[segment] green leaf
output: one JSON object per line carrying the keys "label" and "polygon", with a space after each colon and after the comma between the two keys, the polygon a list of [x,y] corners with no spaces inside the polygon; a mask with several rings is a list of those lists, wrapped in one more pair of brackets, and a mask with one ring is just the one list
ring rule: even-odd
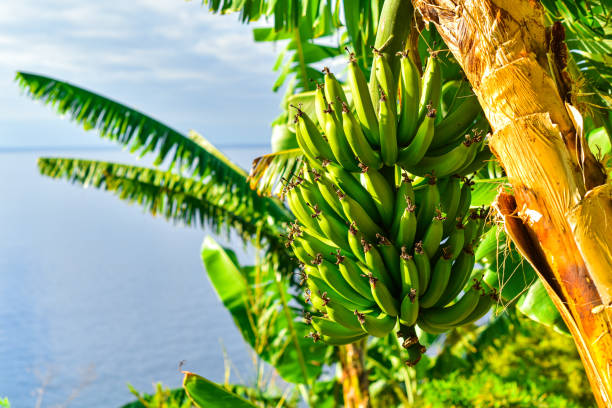
{"label": "green leaf", "polygon": [[520,299],[517,303],[517,309],[531,319],[545,325],[552,327],[562,321],[560,314],[554,305],[541,281],[538,279]]}
{"label": "green leaf", "polygon": [[202,408],[225,408],[229,407],[236,408],[253,408],[257,406],[248,401],[226,390],[222,387],[202,377],[190,372],[185,372],[183,386],[188,396],[197,407]]}
{"label": "green leaf", "polygon": [[273,365],[284,380],[294,383],[306,383],[320,376],[328,347],[320,342],[315,343],[307,337],[310,328],[302,321],[301,315],[287,305],[285,298],[290,286],[286,280],[280,281],[273,267],[241,267],[230,250],[224,249],[211,238],[206,237],[202,247],[202,258],[209,278],[221,300],[232,316],[244,339],[263,360]]}
{"label": "green leaf", "polygon": [[262,195],[276,195],[280,196],[284,193],[282,190],[287,180],[292,179],[293,175],[296,174],[300,167],[303,154],[299,148],[293,148],[258,157],[253,161],[253,165],[249,179],[251,183],[251,187],[255,189]]}
{"label": "green leaf", "polygon": [[491,205],[497,195],[500,186],[508,187],[507,177],[495,179],[486,179],[486,178],[474,180],[474,184],[471,196],[472,196],[471,205],[473,207],[485,206],[487,207]]}
{"label": "green leaf", "polygon": [[270,216],[269,202],[263,197],[259,197],[247,206],[240,196],[225,186],[184,177],[167,171],[100,161],[63,158],[40,158],[38,163],[41,174],[54,178],[62,178],[72,182],[113,192],[121,199],[130,202],[136,202],[154,215],[160,214],[174,221],[179,221],[189,225],[207,225],[217,233],[221,233],[224,226],[229,234],[230,227],[247,242],[257,242],[288,260],[289,255],[280,239],[279,234],[283,228],[281,220]]}

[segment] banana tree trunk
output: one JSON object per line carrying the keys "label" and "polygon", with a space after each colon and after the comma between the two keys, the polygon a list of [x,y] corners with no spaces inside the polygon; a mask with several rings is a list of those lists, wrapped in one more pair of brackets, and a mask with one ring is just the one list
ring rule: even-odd
{"label": "banana tree trunk", "polygon": [[339,353],[342,373],[341,374],[341,380],[343,388],[344,404],[345,408],[370,408],[369,383],[365,368],[364,353],[366,345],[364,340],[359,342],[350,344],[339,348]]}
{"label": "banana tree trunk", "polygon": [[612,298],[612,190],[601,167],[589,150],[584,137],[581,116],[572,105],[572,81],[565,69],[568,56],[564,41],[563,27],[559,23],[548,29],[544,24],[544,12],[538,0],[413,0],[414,6],[426,21],[433,22],[470,81],[494,132],[490,140],[490,147],[506,171],[512,187],[512,196],[506,192],[499,193],[495,206],[504,219],[506,229],[519,250],[535,268],[573,335],[599,406],[612,406],[612,337],[610,329],[610,308]]}

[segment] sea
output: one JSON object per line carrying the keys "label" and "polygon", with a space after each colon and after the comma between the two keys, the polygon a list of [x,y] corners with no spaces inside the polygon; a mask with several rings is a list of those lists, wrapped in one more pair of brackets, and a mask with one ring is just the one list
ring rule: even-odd
{"label": "sea", "polygon": [[[146,212],[139,205],[123,202],[111,193],[45,177],[39,174],[37,164],[38,157],[67,157],[86,158],[147,166],[153,161],[149,158],[138,159],[119,148],[66,146],[50,148],[42,147],[0,149],[0,400],[7,396],[12,408],[67,407],[118,407],[133,400],[127,385],[148,393],[153,391],[153,384],[159,382],[170,388],[180,387],[182,377],[179,366],[218,382],[226,381],[228,373],[230,382],[252,385],[257,378],[252,351],[245,343],[211,285],[201,261],[200,250],[204,237],[212,233],[204,228],[181,225]],[[267,152],[267,146],[221,146],[222,151],[244,168],[248,168],[253,158]],[[219,242],[236,250],[240,261],[246,264],[253,263],[255,254],[234,237],[216,236]]]}

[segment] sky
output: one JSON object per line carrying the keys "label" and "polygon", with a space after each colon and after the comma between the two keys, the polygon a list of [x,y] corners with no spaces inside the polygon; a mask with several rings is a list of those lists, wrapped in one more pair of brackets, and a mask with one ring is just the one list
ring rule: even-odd
{"label": "sky", "polygon": [[166,0],[107,0],[101,1],[57,0],[1,0],[0,6],[0,149],[25,147],[108,146],[113,142],[101,140],[92,132],[86,133],[66,119],[62,120],[49,108],[26,97],[13,80],[17,70],[38,73],[64,80],[114,99],[154,117],[182,132],[195,129],[216,145],[265,145],[269,143],[270,123],[280,112],[281,93],[274,93],[271,89],[277,74],[272,69],[280,44],[256,44],[252,39],[252,27],[239,23],[237,15],[213,15],[198,1]]}

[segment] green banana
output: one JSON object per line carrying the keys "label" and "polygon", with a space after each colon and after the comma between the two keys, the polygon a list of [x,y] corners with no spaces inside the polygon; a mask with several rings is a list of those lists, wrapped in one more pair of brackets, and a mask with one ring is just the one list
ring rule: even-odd
{"label": "green banana", "polygon": [[[387,97],[389,101],[389,105],[393,108],[393,119],[395,122],[397,85],[390,66],[384,55],[377,50],[374,50],[374,55],[373,68],[379,88]],[[383,135],[381,131],[381,144]]]}
{"label": "green banana", "polygon": [[430,145],[434,135],[434,126],[436,114],[436,109],[430,109],[425,116],[423,120],[420,124],[414,137],[408,146],[401,148],[397,157],[397,162],[403,167],[409,167],[413,166],[421,161],[425,155]]}
{"label": "green banana", "polygon": [[481,286],[477,282],[473,287],[466,291],[458,301],[450,306],[424,310],[421,314],[422,320],[430,324],[438,326],[453,326],[465,319],[472,313],[479,303]]}
{"label": "green banana", "polygon": [[395,246],[385,237],[377,233],[378,247],[379,251],[384,261],[386,267],[390,274],[394,284],[399,284],[401,280],[400,264],[399,260],[400,260],[399,254]]}
{"label": "green banana", "polygon": [[463,224],[457,223],[455,230],[450,233],[448,241],[445,244],[448,250],[451,255],[451,259],[455,260],[458,256],[459,257],[464,247],[464,243],[465,237]]}
{"label": "green banana", "polygon": [[422,242],[418,241],[415,245],[413,258],[418,271],[419,282],[419,286],[418,291],[419,296],[423,296],[426,292],[428,288],[430,283],[431,273],[431,266],[429,258],[425,252],[422,247]]}
{"label": "green banana", "polygon": [[443,194],[441,194],[441,206],[446,215],[446,219],[444,222],[444,236],[448,235],[457,224],[456,216],[459,203],[459,199],[461,194],[461,188],[460,177],[455,176],[451,177]]}
{"label": "green banana", "polygon": [[399,221],[399,226],[398,231],[396,237],[396,245],[401,246],[411,247],[413,244],[415,239],[417,228],[417,219],[415,213],[415,208],[416,208],[413,204],[409,203],[405,209],[403,214]]}
{"label": "green banana", "polygon": [[290,245],[292,249],[293,253],[298,260],[304,264],[308,264],[313,259],[312,257],[305,249],[302,245],[296,245],[294,241],[291,242],[294,242]]}
{"label": "green banana", "polygon": [[355,304],[361,308],[369,308],[373,306],[374,302],[362,296],[353,289],[342,277],[335,266],[335,265],[325,260],[321,260],[320,264],[317,266],[322,279],[333,289],[339,294],[347,300]]}
{"label": "green banana", "polygon": [[361,183],[370,194],[376,206],[384,224],[390,226],[394,217],[393,207],[389,204],[395,202],[395,194],[391,187],[383,175],[374,169],[365,168],[360,177]]}
{"label": "green banana", "polygon": [[344,279],[354,290],[367,299],[373,300],[368,279],[363,274],[358,264],[350,258],[342,257],[344,258],[338,258],[338,266],[340,273]]}
{"label": "green banana", "polygon": [[388,166],[392,166],[397,162],[398,156],[398,151],[395,112],[396,107],[392,103],[392,99],[386,95],[382,90],[381,92],[378,115],[380,144],[381,148],[381,156],[384,164]]}
{"label": "green banana", "polygon": [[324,130],[325,124],[325,109],[327,111],[328,103],[325,97],[324,90],[324,84],[317,84],[315,92],[315,112],[320,128]]}
{"label": "green banana", "polygon": [[418,296],[419,282],[419,276],[418,269],[414,261],[412,256],[408,254],[405,246],[403,246],[401,250],[402,251],[400,257],[401,259],[400,264],[401,286],[401,293],[403,297],[412,290],[414,289]]}
{"label": "green banana", "polygon": [[397,316],[399,313],[399,306],[395,297],[391,293],[388,288],[385,284],[374,277],[372,273],[368,274],[371,290],[371,292],[374,299],[379,308],[386,314],[393,317]]}
{"label": "green banana", "polygon": [[431,273],[430,283],[427,290],[420,299],[420,307],[425,308],[429,308],[435,305],[444,292],[449,281],[451,269],[451,263],[450,256],[445,252],[442,256],[438,258]]}
{"label": "green banana", "polygon": [[321,230],[317,221],[312,216],[312,211],[303,199],[302,195],[294,188],[287,191],[286,195],[289,206],[292,212],[296,217],[300,223],[311,231],[313,235],[317,236],[318,238],[322,237],[324,241],[329,244],[330,242],[324,235]]}
{"label": "green banana", "polygon": [[373,146],[380,146],[379,133],[377,116],[371,99],[367,82],[363,72],[361,71],[353,54],[351,54],[348,70],[348,83],[352,94],[352,98],[359,121],[367,138],[369,143]]}
{"label": "green banana", "polygon": [[393,330],[396,324],[396,319],[382,312],[377,316],[375,316],[368,314],[356,312],[359,321],[364,331],[373,336],[378,337],[384,337]]}
{"label": "green banana", "polygon": [[326,166],[326,169],[333,180],[342,192],[349,195],[361,205],[370,217],[376,222],[380,222],[381,219],[375,204],[367,190],[348,172],[341,167],[331,163]]}
{"label": "green banana", "polygon": [[488,146],[484,146],[482,150],[477,154],[471,164],[459,170],[461,175],[468,175],[474,173],[478,171],[488,163],[489,163],[495,159],[492,158],[492,154]]}
{"label": "green banana", "polygon": [[328,103],[328,109],[330,109],[329,104],[333,106],[334,115],[339,123],[342,125],[342,117],[341,115],[342,103],[349,103],[344,92],[341,85],[332,72],[326,67],[323,68],[324,76],[324,90],[326,99]]}
{"label": "green banana", "polygon": [[331,320],[320,317],[314,316],[311,319],[311,323],[313,327],[319,334],[331,337],[332,338],[343,338],[352,337],[363,334],[363,330],[356,331],[358,330],[348,328]]}
{"label": "green banana", "polygon": [[340,202],[337,195],[336,190],[330,181],[326,178],[324,176],[320,176],[316,181],[319,191],[323,199],[333,210],[337,215],[343,218],[344,216],[344,211]]}
{"label": "green banana", "polygon": [[430,148],[435,149],[445,145],[452,141],[453,137],[463,132],[471,125],[482,110],[476,96],[472,94],[471,97],[463,98],[461,104],[452,112],[441,120],[435,127],[435,136],[433,141]]}
{"label": "green banana", "polygon": [[473,251],[464,249],[454,262],[451,269],[451,276],[448,284],[441,296],[434,306],[445,306],[454,300],[468,282],[475,264],[475,257]]}
{"label": "green banana", "polygon": [[435,156],[424,156],[416,165],[407,165],[406,168],[411,174],[422,176],[426,174],[434,174],[438,177],[445,177],[453,174],[465,166],[466,163],[470,163],[473,158],[472,154],[479,147],[473,143],[471,139],[468,139],[453,149],[443,154]]}
{"label": "green banana", "polygon": [[316,204],[313,207],[314,214],[316,217],[319,226],[325,237],[334,242],[337,247],[346,248],[348,247],[348,226],[342,221],[328,213],[323,214],[318,208]]}
{"label": "green banana", "polygon": [[345,337],[341,338],[328,336],[324,335],[321,335],[320,338],[325,344],[335,346],[340,346],[354,343],[365,338],[369,334],[365,333],[364,334],[360,334],[350,337]]}
{"label": "green banana", "polygon": [[358,202],[348,195],[338,191],[338,196],[347,219],[352,223],[354,222],[357,228],[367,239],[372,241],[376,239],[376,235],[382,232],[380,226],[372,219],[368,213]]}
{"label": "green banana", "polygon": [[432,53],[428,59],[425,70],[422,77],[421,84],[421,96],[419,101],[418,122],[421,123],[427,114],[428,110],[433,109],[437,110],[439,105],[441,93],[441,68],[436,54]]}
{"label": "green banana", "polygon": [[463,220],[468,213],[470,207],[471,201],[471,193],[472,187],[471,187],[474,183],[468,179],[464,179],[464,182],[462,186],[461,191],[459,202],[456,214],[456,217]]}
{"label": "green banana", "polygon": [[398,144],[401,146],[407,145],[411,141],[416,129],[418,122],[418,106],[420,94],[420,78],[419,71],[407,52],[401,52],[400,67],[400,86],[401,104],[399,117],[398,134]]}
{"label": "green banana", "polygon": [[[320,271],[315,267],[307,267],[304,270],[309,271],[307,276],[306,283],[311,292],[311,301],[319,297],[322,301],[322,306],[326,306],[329,301],[333,300],[350,310],[361,309],[365,307],[355,304],[352,300],[348,300],[327,284],[321,277],[316,275]],[[321,307],[317,307],[313,301],[313,306],[319,310],[325,310]],[[316,274],[311,272],[314,268]]]}
{"label": "green banana", "polygon": [[363,330],[354,312],[346,308],[340,304],[331,300],[324,306],[329,319],[349,329],[359,332],[363,332]]}
{"label": "green banana", "polygon": [[320,211],[327,216],[335,217],[340,219],[343,218],[343,212],[339,217],[335,210],[325,199],[317,185],[314,184],[307,181],[303,181],[299,187],[299,191],[302,195],[307,203],[315,203]]}
{"label": "green banana", "polygon": [[437,326],[425,321],[419,316],[417,320],[417,324],[424,332],[435,335],[444,333],[450,329],[450,327],[447,327]]}
{"label": "green banana", "polygon": [[429,226],[433,218],[440,200],[440,194],[437,185],[436,177],[430,175],[427,179],[427,184],[424,189],[418,192],[416,200],[420,205],[417,208],[417,236],[421,237]]}
{"label": "green banana", "polygon": [[297,115],[295,120],[296,126],[296,140],[299,146],[301,151],[312,166],[319,169],[323,170],[322,164],[322,160],[326,159],[320,159],[317,154],[311,151],[306,141],[304,136],[307,132],[303,131],[299,125]]}
{"label": "green banana", "polygon": [[308,261],[305,262],[302,260],[305,264],[313,264],[319,260],[317,259],[327,259],[328,261],[332,261],[336,258],[329,254],[334,252],[326,251],[322,252],[315,249],[316,248],[310,244],[315,240],[310,241],[305,239],[301,237],[294,237],[294,242],[298,244],[293,246],[299,246],[302,250],[306,252],[307,256],[304,258]]}
{"label": "green banana", "polygon": [[364,239],[363,238],[361,242],[365,258],[365,263],[368,269],[373,275],[376,278],[384,283],[388,287],[393,287],[393,280],[389,274],[380,253],[377,249]]}
{"label": "green banana", "polygon": [[383,165],[379,154],[373,149],[364,135],[361,126],[350,111],[347,105],[343,104],[342,108],[343,126],[344,133],[348,142],[358,161],[369,167],[376,169],[380,168]]}
{"label": "green banana", "polygon": [[308,253],[314,256],[318,253],[325,254],[327,260],[327,256],[331,254],[328,260],[335,261],[336,259],[334,254],[340,251],[340,255],[349,257],[353,257],[353,254],[343,249],[339,249],[336,245],[329,245],[325,242],[322,241],[307,230],[302,230],[300,235],[293,239],[299,240],[300,243]]}
{"label": "green banana", "polygon": [[315,157],[319,157],[322,159],[332,160],[334,156],[329,144],[323,137],[320,131],[314,122],[309,118],[307,114],[297,107],[298,112],[296,116],[298,121],[298,128],[309,150],[313,153]]}
{"label": "green banana", "polygon": [[493,304],[498,300],[495,291],[489,294],[482,294],[476,307],[469,316],[464,319],[456,324],[457,327],[472,323],[476,321],[485,316],[490,309]]}
{"label": "green banana", "polygon": [[400,323],[407,326],[411,326],[415,324],[417,319],[419,315],[419,300],[417,294],[417,290],[413,288],[403,297],[400,308],[400,314],[399,319]]}
{"label": "green banana", "polygon": [[397,236],[401,218],[404,214],[404,212],[409,203],[413,205],[415,197],[412,184],[412,181],[407,173],[404,172],[396,165],[396,179],[399,186],[395,195],[394,216],[391,228],[391,236]]}
{"label": "green banana", "polygon": [[443,236],[443,223],[445,218],[442,216],[440,210],[436,210],[437,212],[426,231],[422,241],[422,246],[424,250],[431,259],[434,255],[439,247]]}
{"label": "green banana", "polygon": [[332,105],[328,105],[328,109],[324,111],[325,115],[325,133],[335,160],[345,169],[349,171],[359,171],[358,162],[352,154],[352,151],[342,128],[342,123],[338,120],[337,116],[343,117],[340,115],[335,114]]}
{"label": "green banana", "polygon": [[349,225],[348,242],[352,252],[357,258],[360,262],[365,263],[365,257],[363,249],[361,242],[363,236],[356,228],[355,222],[353,222]]}

